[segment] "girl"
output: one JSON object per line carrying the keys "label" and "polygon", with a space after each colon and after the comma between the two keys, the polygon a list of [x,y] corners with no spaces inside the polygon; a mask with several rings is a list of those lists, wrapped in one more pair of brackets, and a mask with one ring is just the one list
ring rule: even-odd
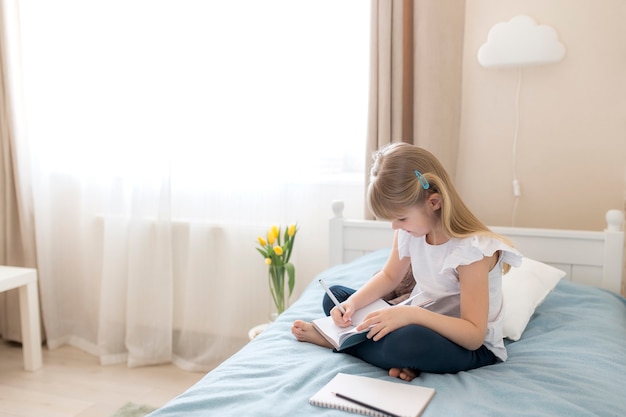
{"label": "girl", "polygon": [[[370,206],[376,217],[391,220],[395,235],[391,253],[382,270],[377,273],[358,291],[340,286],[330,287],[346,312],[342,314],[325,295],[324,304],[325,313],[332,316],[338,326],[349,326],[354,311],[395,290],[411,267],[416,283],[413,293],[422,292],[437,303],[427,309],[408,305],[382,309],[369,314],[357,329],[370,328],[366,341],[345,350],[349,354],[389,371],[389,375],[410,381],[421,372],[454,373],[504,361],[507,357],[502,334],[503,313],[501,283],[502,275],[509,265],[519,266],[522,256],[501,237],[493,233],[471,213],[461,199],[439,161],[429,151],[404,143],[395,143],[376,153],[367,194]],[[298,340],[331,347],[310,323],[296,320],[291,331]]]}

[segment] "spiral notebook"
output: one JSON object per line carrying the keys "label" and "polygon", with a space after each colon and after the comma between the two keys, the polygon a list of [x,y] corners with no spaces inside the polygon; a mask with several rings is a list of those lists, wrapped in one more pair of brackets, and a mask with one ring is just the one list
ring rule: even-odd
{"label": "spiral notebook", "polygon": [[[404,382],[394,382],[386,380],[342,373],[338,373],[337,375],[308,400],[311,404],[317,406],[337,409],[370,416],[381,417],[397,416],[408,417],[416,417],[421,414],[435,394],[435,389]],[[337,394],[349,397],[352,401],[341,398],[336,395]]]}

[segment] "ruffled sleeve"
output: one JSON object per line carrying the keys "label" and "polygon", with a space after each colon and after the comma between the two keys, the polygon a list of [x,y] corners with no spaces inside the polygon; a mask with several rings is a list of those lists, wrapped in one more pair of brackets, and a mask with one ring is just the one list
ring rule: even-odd
{"label": "ruffled sleeve", "polygon": [[491,256],[499,250],[501,254],[501,261],[505,262],[510,265],[516,267],[521,264],[522,256],[519,252],[502,241],[496,238],[485,236],[474,236],[462,239],[459,245],[455,247],[445,261],[441,271],[442,273],[451,270],[455,270],[458,266],[471,264],[481,259],[486,256]]}
{"label": "ruffled sleeve", "polygon": [[402,259],[406,257],[410,257],[409,243],[411,235],[403,230],[398,230],[398,247],[399,259]]}

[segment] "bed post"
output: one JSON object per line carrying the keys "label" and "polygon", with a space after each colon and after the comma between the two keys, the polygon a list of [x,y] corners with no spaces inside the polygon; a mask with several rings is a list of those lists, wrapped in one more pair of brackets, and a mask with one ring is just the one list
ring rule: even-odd
{"label": "bed post", "polygon": [[605,232],[604,266],[602,280],[602,287],[609,289],[617,294],[621,294],[622,280],[623,259],[624,251],[624,233],[621,228],[624,222],[624,212],[617,210],[608,210],[605,217],[607,224]]}
{"label": "bed post", "polygon": [[343,261],[343,235],[344,219],[343,214],[344,206],[344,202],[340,200],[334,200],[331,204],[333,215],[329,222],[329,262],[330,266],[341,264]]}

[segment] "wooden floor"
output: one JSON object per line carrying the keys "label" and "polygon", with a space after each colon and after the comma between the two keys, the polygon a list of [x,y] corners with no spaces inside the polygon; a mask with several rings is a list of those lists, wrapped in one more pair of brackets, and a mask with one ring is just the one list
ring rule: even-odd
{"label": "wooden floor", "polygon": [[204,376],[204,373],[194,373],[181,370],[173,365],[169,365],[135,368],[130,369],[124,365],[100,366],[97,358],[71,346],[65,346],[51,351],[44,348],[43,359],[44,367],[35,372],[23,371],[22,347],[0,340],[0,417],[108,417],[127,402],[159,407],[192,385]]}

